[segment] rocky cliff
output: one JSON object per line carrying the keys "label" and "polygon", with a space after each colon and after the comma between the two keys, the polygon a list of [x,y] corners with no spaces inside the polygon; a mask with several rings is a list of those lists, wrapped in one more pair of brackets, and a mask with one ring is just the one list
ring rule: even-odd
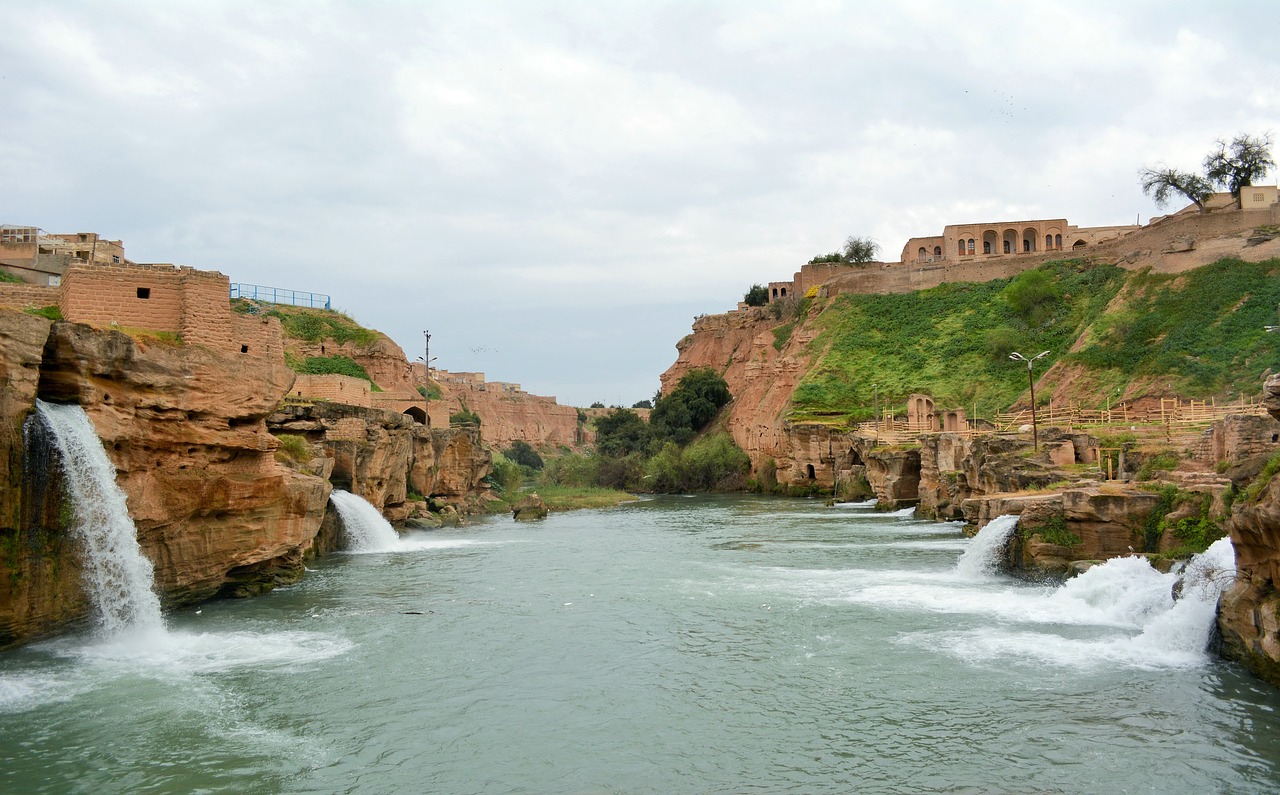
{"label": "rocky cliff", "polygon": [[[92,421],[125,492],[142,551],[154,563],[156,586],[167,606],[181,605],[220,595],[246,596],[301,577],[304,557],[315,551],[333,480],[367,497],[394,519],[410,513],[409,490],[459,505],[483,492],[489,459],[474,430],[429,429],[394,411],[323,406],[296,410],[279,420],[278,409],[295,376],[279,355],[226,352],[150,333],[127,334],[0,309],[0,466],[7,486],[0,494],[0,562],[8,575],[0,578],[0,647],[74,624],[85,617],[89,608],[80,582],[80,550],[69,534],[58,465],[38,434],[23,434],[36,399],[81,405]],[[314,424],[322,454],[312,466],[284,466],[267,421]]]}
{"label": "rocky cliff", "polygon": [[59,498],[35,478],[13,476],[41,453],[26,448],[16,431],[32,410],[35,398],[80,404],[94,423],[126,493],[144,554],[154,562],[157,588],[171,606],[291,581],[302,573],[301,559],[321,521],[329,487],[327,481],[294,473],[275,462],[276,443],[263,422],[290,385],[294,375],[282,362],[268,357],[241,356],[159,340],[141,341],[123,333],[63,322],[53,323],[7,311],[0,313],[7,383],[3,413],[5,455],[10,475],[3,532],[7,540],[4,556],[11,575],[0,585],[0,643],[43,632],[84,615],[87,608],[78,577],[78,549],[67,541],[64,514],[58,507]]}
{"label": "rocky cliff", "polygon": [[[1224,640],[1224,656],[1239,660],[1260,677],[1280,687],[1280,477],[1274,477],[1273,467],[1265,467],[1256,477],[1266,479],[1252,499],[1237,500],[1227,525],[1236,553],[1237,576],[1233,586],[1223,595],[1220,606],[1219,624]],[[1264,384],[1264,402],[1272,417],[1280,421],[1280,376],[1271,375]]]}

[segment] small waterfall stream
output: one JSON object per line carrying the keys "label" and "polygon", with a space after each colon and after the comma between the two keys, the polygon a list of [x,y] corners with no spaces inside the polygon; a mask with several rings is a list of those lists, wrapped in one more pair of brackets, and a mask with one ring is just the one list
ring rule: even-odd
{"label": "small waterfall stream", "polygon": [[1001,515],[992,520],[975,535],[966,550],[956,564],[956,571],[963,576],[978,579],[990,576],[997,570],[1000,556],[1009,538],[1015,530],[1020,517],[1016,515]]}
{"label": "small waterfall stream", "polygon": [[37,411],[52,433],[66,477],[66,485],[75,513],[73,531],[85,546],[84,567],[87,592],[98,614],[100,630],[109,637],[132,631],[163,630],[159,599],[153,589],[153,566],[141,552],[134,523],[128,514],[125,495],[115,481],[116,473],[89,418],[80,406],[52,404],[37,400]]}
{"label": "small waterfall stream", "polygon": [[401,540],[396,531],[374,506],[361,497],[346,491],[334,489],[330,497],[341,518],[347,543],[347,551],[362,553],[395,551],[401,549]]}

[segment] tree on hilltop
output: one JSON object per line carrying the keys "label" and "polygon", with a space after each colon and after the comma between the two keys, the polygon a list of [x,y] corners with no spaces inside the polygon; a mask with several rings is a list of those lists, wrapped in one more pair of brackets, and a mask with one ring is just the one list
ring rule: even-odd
{"label": "tree on hilltop", "polygon": [[844,257],[848,262],[862,264],[874,261],[880,247],[878,243],[870,237],[850,236],[846,241],[843,251]]}
{"label": "tree on hilltop", "polygon": [[753,284],[751,288],[745,293],[743,301],[747,306],[756,307],[767,305],[769,296],[767,288],[759,284]]}
{"label": "tree on hilltop", "polygon": [[1244,134],[1237,135],[1229,144],[1221,140],[1216,141],[1217,149],[1205,157],[1204,164],[1207,178],[1212,183],[1226,188],[1235,199],[1239,201],[1241,189],[1254,184],[1255,180],[1263,178],[1276,164],[1270,152],[1272,141],[1270,133],[1265,133],[1261,136],[1255,137]]}
{"label": "tree on hilltop", "polygon": [[1205,210],[1205,204],[1213,193],[1213,186],[1210,181],[1194,173],[1180,171],[1167,167],[1156,168],[1144,167],[1138,171],[1144,194],[1151,196],[1158,207],[1162,208],[1168,203],[1171,193],[1181,194],[1195,204],[1202,214]]}

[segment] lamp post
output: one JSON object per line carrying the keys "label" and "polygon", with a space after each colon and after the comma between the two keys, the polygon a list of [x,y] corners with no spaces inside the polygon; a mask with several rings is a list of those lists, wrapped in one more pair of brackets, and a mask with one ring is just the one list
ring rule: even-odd
{"label": "lamp post", "polygon": [[1034,362],[1049,354],[1051,352],[1046,350],[1029,359],[1018,352],[1013,352],[1008,356],[1012,360],[1026,362],[1028,366],[1028,374],[1030,390],[1033,432],[1033,450],[1038,453],[1038,431],[1033,371]]}

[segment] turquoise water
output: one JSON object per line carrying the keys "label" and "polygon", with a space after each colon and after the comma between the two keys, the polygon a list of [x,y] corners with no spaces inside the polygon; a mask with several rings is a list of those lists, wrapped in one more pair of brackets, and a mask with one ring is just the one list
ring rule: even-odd
{"label": "turquoise water", "polygon": [[7,792],[566,793],[777,792],[1114,793],[1274,793],[1280,780],[1280,695],[1233,666],[1164,642],[1152,592],[1168,585],[1118,567],[1086,589],[957,574],[956,563],[970,543],[955,526],[787,499],[671,497],[611,510],[553,514],[545,523],[516,525],[504,517],[459,530],[420,534],[396,553],[329,556],[298,585],[251,600],[218,602],[168,615],[167,631],[102,641],[89,636],[65,638],[0,655],[0,790]]}

